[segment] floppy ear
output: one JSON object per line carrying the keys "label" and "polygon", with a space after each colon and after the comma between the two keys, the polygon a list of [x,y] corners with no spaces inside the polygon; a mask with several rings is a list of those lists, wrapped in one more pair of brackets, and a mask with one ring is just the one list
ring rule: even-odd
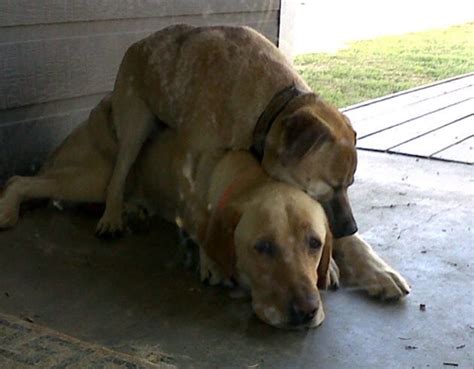
{"label": "floppy ear", "polygon": [[333,242],[333,237],[330,231],[328,226],[322,254],[317,271],[318,275],[318,287],[323,289],[327,289],[329,287],[330,279],[329,271],[332,254]]}
{"label": "floppy ear", "polygon": [[356,145],[357,141],[357,133],[354,129],[350,120],[345,114],[342,114],[343,117],[348,126],[350,127],[353,133],[353,140],[354,146]]}
{"label": "floppy ear", "polygon": [[283,152],[282,163],[286,165],[298,160],[305,156],[310,150],[313,150],[319,147],[331,137],[329,127],[312,114],[305,112],[297,112],[288,117],[282,122],[284,131],[283,138]]}
{"label": "floppy ear", "polygon": [[200,246],[203,247],[206,253],[221,269],[222,275],[228,278],[233,277],[235,266],[235,256],[234,233],[242,215],[232,208],[227,207],[223,209],[216,209],[212,214],[209,221],[202,231],[200,238]]}

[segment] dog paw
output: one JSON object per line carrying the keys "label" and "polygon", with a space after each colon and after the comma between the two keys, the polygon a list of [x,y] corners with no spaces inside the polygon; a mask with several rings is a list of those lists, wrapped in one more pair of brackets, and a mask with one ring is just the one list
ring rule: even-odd
{"label": "dog paw", "polygon": [[96,231],[96,236],[100,238],[107,239],[115,238],[121,236],[124,230],[123,223],[122,214],[121,212],[117,213],[107,212],[107,209],[104,214],[97,224]]}
{"label": "dog paw", "polygon": [[377,255],[373,249],[363,240],[357,234],[343,239],[338,239],[335,243],[334,254],[341,272],[341,276],[344,283],[350,286],[365,290],[371,296],[380,298],[384,300],[397,300],[409,294],[410,290],[410,286],[404,278]]}
{"label": "dog paw", "polygon": [[4,200],[0,198],[0,230],[5,230],[13,227],[17,224],[19,217],[19,207],[9,204]]}
{"label": "dog paw", "polygon": [[126,204],[124,208],[123,217],[125,220],[126,227],[133,233],[142,232],[149,230],[150,226],[150,218],[148,210],[144,207],[140,205],[136,204]]}
{"label": "dog paw", "polygon": [[362,287],[364,287],[370,296],[378,297],[384,300],[397,300],[404,297],[410,293],[410,287],[405,279],[396,271],[391,268],[387,265],[377,265],[367,270],[367,272],[362,275],[360,283]]}
{"label": "dog paw", "polygon": [[340,284],[340,272],[339,268],[333,258],[332,257],[330,262],[329,269],[329,275],[328,288],[331,289],[335,290],[339,288]]}
{"label": "dog paw", "polygon": [[201,282],[208,285],[213,286],[221,284],[226,284],[226,279],[222,276],[220,271],[218,267],[215,262],[208,257],[201,249],[200,251],[200,278]]}
{"label": "dog paw", "polygon": [[379,258],[369,258],[352,265],[345,265],[342,272],[345,281],[348,285],[365,290],[370,296],[379,298],[383,300],[397,300],[409,294],[410,288],[406,280],[397,272]]}
{"label": "dog paw", "polygon": [[224,278],[223,278],[215,271],[200,269],[200,274],[201,282],[204,284],[211,286],[218,286],[216,285],[227,284],[224,282],[226,282]]}

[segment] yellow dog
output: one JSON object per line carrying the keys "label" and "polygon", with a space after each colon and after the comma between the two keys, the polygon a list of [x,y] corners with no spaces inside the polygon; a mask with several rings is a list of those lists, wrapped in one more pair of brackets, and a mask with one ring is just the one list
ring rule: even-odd
{"label": "yellow dog", "polygon": [[[149,213],[156,213],[172,222],[176,220],[200,247],[201,278],[215,285],[231,278],[250,291],[254,310],[263,321],[278,327],[315,327],[324,320],[324,312],[317,286],[324,288],[338,284],[338,269],[331,257],[332,236],[322,207],[304,192],[268,176],[248,151],[232,152],[221,150],[199,154],[189,152],[174,131],[166,129],[157,134],[146,144],[138,157],[126,187],[126,205],[127,213],[144,206]],[[48,160],[37,177],[13,177],[0,201],[0,210],[4,217],[10,215],[8,227],[16,223],[21,202],[35,198],[50,198],[74,201],[101,202],[105,200],[108,179],[113,168],[118,148],[113,128],[110,98],[106,97],[92,112],[88,120],[76,128]]]}

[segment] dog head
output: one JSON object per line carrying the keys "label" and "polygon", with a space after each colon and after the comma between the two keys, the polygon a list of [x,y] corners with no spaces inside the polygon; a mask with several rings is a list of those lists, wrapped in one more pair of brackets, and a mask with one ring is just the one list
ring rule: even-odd
{"label": "dog head", "polygon": [[238,281],[239,285],[248,288],[252,297],[252,304],[254,311],[259,318],[271,325],[286,328],[316,327],[324,320],[324,312],[317,286],[326,288],[329,281],[329,267],[332,249],[332,236],[322,207],[303,192],[280,182],[271,186],[267,186],[247,200],[245,206],[241,207],[230,205],[215,213],[208,228],[208,236],[204,244],[205,251],[220,267],[226,277],[232,277]]}
{"label": "dog head", "polygon": [[262,165],[271,176],[300,188],[323,205],[335,237],[342,237],[355,233],[357,228],[348,199],[347,190],[352,183],[357,164],[356,141],[356,132],[352,129],[349,119],[332,106],[324,102],[314,94],[305,94],[294,99],[276,120],[267,137]]}

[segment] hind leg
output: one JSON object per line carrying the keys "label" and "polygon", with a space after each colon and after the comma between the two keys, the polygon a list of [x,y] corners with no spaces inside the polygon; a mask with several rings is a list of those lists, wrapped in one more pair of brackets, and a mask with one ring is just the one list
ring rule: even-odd
{"label": "hind leg", "polygon": [[51,198],[61,200],[80,202],[103,202],[105,198],[105,192],[108,179],[110,175],[111,169],[99,162],[92,167],[75,167],[47,172],[35,177],[22,177],[18,176],[14,177],[8,182],[3,195],[0,199],[0,229],[7,229],[13,227],[18,222],[20,206],[22,202],[29,200],[45,198]]}
{"label": "hind leg", "polygon": [[113,110],[114,124],[116,128],[118,140],[118,152],[115,164],[110,181],[107,187],[105,211],[97,226],[96,232],[98,236],[114,235],[123,231],[123,221],[122,217],[123,209],[123,199],[127,176],[140,151],[141,147],[153,128],[154,121],[154,117],[144,102],[129,90],[128,96],[114,96],[113,105]]}

